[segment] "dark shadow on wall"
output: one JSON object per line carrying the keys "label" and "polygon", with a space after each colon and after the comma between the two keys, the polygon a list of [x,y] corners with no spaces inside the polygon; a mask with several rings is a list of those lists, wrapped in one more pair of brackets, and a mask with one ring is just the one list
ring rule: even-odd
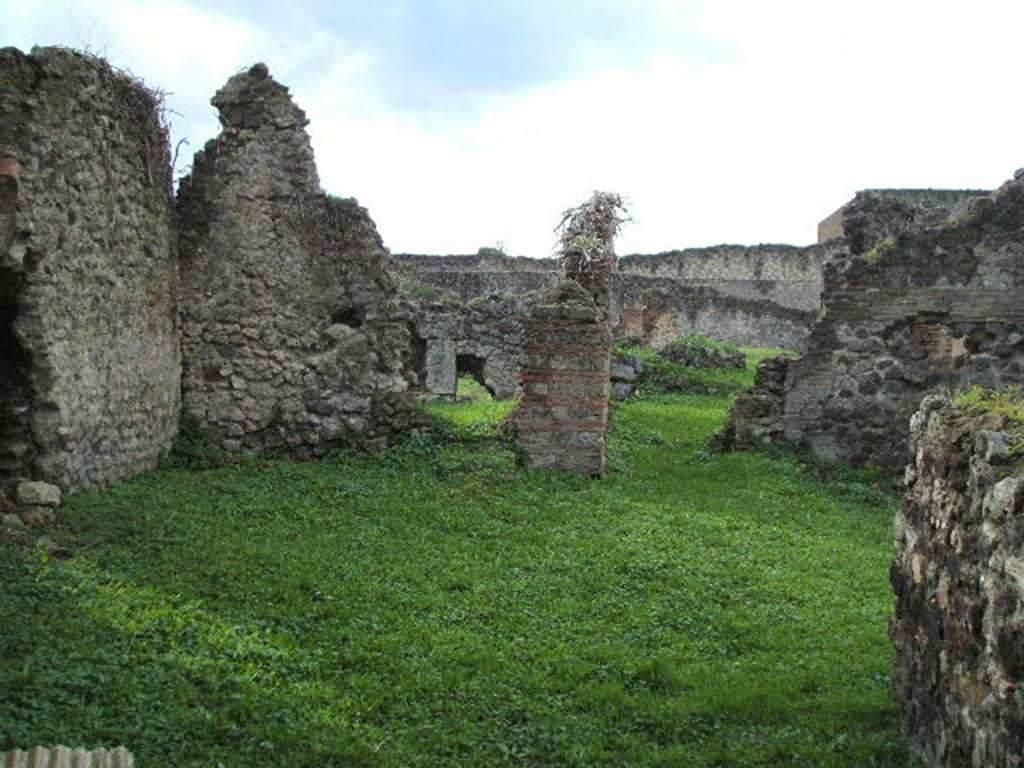
{"label": "dark shadow on wall", "polygon": [[0,268],[0,477],[12,477],[30,473],[30,463],[32,458],[30,425],[31,391],[29,380],[30,358],[15,334],[14,325],[17,314],[17,301],[22,282],[13,271]]}
{"label": "dark shadow on wall", "polygon": [[406,368],[415,375],[414,389],[421,390],[426,389],[427,373],[426,359],[427,341],[417,335],[414,326],[409,323],[410,345]]}
{"label": "dark shadow on wall", "polygon": [[486,382],[485,373],[486,359],[473,354],[460,354],[456,356],[456,368],[457,376],[469,375],[486,389],[491,396],[495,398],[495,390]]}

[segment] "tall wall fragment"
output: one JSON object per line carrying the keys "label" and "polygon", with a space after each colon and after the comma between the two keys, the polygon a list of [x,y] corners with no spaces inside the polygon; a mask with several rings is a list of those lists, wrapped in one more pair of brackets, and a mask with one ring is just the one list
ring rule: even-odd
{"label": "tall wall fragment", "polygon": [[0,51],[0,258],[0,477],[34,477],[74,488],[107,483],[153,466],[176,432],[180,387],[173,218],[167,133],[161,123],[159,97],[101,60],[65,49],[37,48],[28,55],[9,47]]}
{"label": "tall wall fragment", "polygon": [[522,398],[515,415],[519,443],[527,467],[557,469],[587,476],[602,476],[605,468],[605,433],[608,417],[611,334],[603,313],[596,305],[591,294],[574,281],[562,280],[553,286],[523,319],[523,347],[521,365]]}
{"label": "tall wall fragment", "polygon": [[[989,196],[972,198],[959,217],[939,226],[893,230],[887,217],[873,225],[868,214],[870,204],[848,219],[859,250],[827,263],[822,308],[803,357],[789,364],[783,390],[758,391],[756,398],[777,398],[780,402],[751,419],[744,407],[734,410],[727,443],[741,445],[766,434],[784,434],[786,440],[806,444],[823,460],[880,464],[898,472],[909,458],[907,423],[924,394],[955,390],[975,384],[992,387],[1024,382],[1024,172],[1019,171],[1014,179]],[[780,414],[778,428],[764,424],[765,414]]]}
{"label": "tall wall fragment", "polygon": [[214,98],[224,130],[196,156],[191,176],[182,180],[179,192],[180,246],[183,319],[182,337],[184,401],[189,411],[221,446],[235,450],[284,449],[299,457],[320,454],[339,438],[351,436],[368,445],[378,445],[410,418],[401,394],[408,389],[404,367],[412,348],[408,318],[398,303],[397,284],[373,220],[354,202],[321,193],[303,111],[293,103],[286,88],[273,80],[263,64],[232,77]]}
{"label": "tall wall fragment", "polygon": [[967,412],[951,406],[945,398],[928,396],[913,419],[911,441],[914,459],[907,472],[909,491],[896,523],[897,553],[890,573],[897,600],[889,631],[895,646],[893,683],[903,730],[913,750],[932,768],[1007,768],[1024,765],[1024,466],[1014,453],[1024,442],[1024,424],[1008,424],[1005,415]]}
{"label": "tall wall fragment", "polygon": [[822,313],[811,334],[806,354],[789,367],[784,413],[786,439],[807,443],[822,459],[880,463],[898,471],[908,459],[907,424],[923,395],[972,384],[995,386],[1024,382],[1024,172],[989,197],[977,198],[964,215],[947,226],[908,230],[826,266]]}

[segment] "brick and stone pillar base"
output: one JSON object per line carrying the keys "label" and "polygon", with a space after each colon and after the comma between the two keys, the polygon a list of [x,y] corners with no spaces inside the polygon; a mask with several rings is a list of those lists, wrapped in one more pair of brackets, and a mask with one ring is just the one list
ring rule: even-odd
{"label": "brick and stone pillar base", "polygon": [[521,367],[522,399],[514,418],[518,431],[518,440],[527,467],[556,469],[588,476],[602,476],[605,469],[605,433],[608,417],[611,334],[602,314],[587,291],[574,281],[562,280],[554,286],[523,320],[523,350]]}

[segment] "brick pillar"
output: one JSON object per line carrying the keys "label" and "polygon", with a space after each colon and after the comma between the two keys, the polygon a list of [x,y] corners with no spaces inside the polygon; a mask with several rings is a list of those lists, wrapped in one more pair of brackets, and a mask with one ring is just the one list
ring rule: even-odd
{"label": "brick pillar", "polygon": [[522,398],[515,416],[519,441],[526,467],[556,469],[588,476],[602,476],[605,469],[605,433],[608,417],[611,333],[602,313],[587,290],[574,281],[562,280],[546,293],[543,299],[523,318],[521,372]]}

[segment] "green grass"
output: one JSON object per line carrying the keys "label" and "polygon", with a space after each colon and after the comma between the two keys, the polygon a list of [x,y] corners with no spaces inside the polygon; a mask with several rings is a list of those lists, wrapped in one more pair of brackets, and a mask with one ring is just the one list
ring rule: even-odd
{"label": "green grass", "polygon": [[987,389],[980,386],[974,385],[957,394],[953,400],[954,404],[964,409],[972,415],[993,415],[1005,417],[1007,421],[1016,424],[1024,424],[1024,390],[1019,386],[1011,386],[1000,389]]}
{"label": "green grass", "polygon": [[[637,388],[640,396],[649,398],[674,393],[691,393],[735,396],[752,386],[756,365],[768,357],[782,354],[793,355],[788,350],[778,349],[735,348],[722,342],[713,342],[721,348],[740,351],[747,356],[746,368],[697,368],[681,365],[665,358],[650,349],[616,344],[615,354],[637,356],[643,364],[645,371],[638,377]],[[706,337],[681,337],[687,341]]]}
{"label": "green grass", "polygon": [[597,481],[517,469],[513,450],[487,433],[510,406],[481,398],[429,409],[456,424],[440,436],[415,438],[372,457],[342,452],[316,464],[253,460],[200,472],[167,469],[100,492],[72,496],[52,537],[75,552],[69,561],[52,561],[42,551],[0,546],[0,749],[45,744],[128,745],[146,766],[907,766],[889,691],[890,646],[886,636],[894,497],[853,471],[837,473],[828,481],[789,455],[706,454],[703,441],[721,424],[730,397],[676,395],[621,404],[614,413],[607,478]]}

